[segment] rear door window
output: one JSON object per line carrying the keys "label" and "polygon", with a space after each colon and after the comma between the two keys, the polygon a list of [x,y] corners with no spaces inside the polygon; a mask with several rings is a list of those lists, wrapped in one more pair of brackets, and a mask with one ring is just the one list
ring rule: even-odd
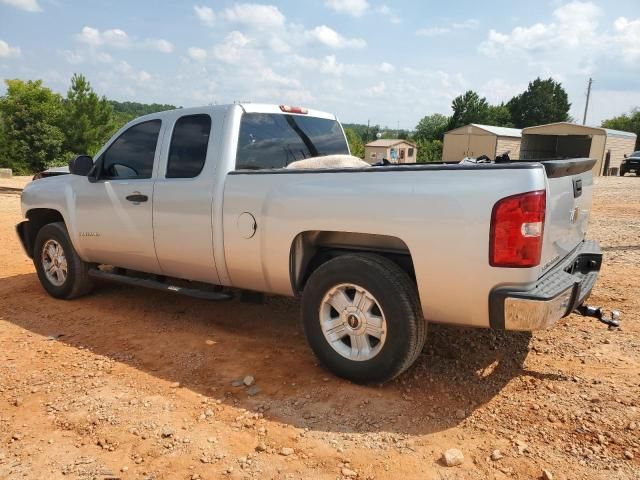
{"label": "rear door window", "polygon": [[295,161],[313,157],[336,154],[349,154],[348,146],[344,135],[339,123],[335,120],[300,115],[253,113],[245,113],[241,121],[236,162],[236,168],[254,170],[283,168]]}
{"label": "rear door window", "polygon": [[211,128],[211,117],[206,114],[198,114],[184,116],[178,119],[175,124],[169,150],[166,178],[192,178],[198,176],[202,170],[205,163]]}

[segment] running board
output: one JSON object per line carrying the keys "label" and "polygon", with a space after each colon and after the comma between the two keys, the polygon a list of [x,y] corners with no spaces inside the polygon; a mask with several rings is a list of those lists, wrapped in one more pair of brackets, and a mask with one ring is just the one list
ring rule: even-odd
{"label": "running board", "polygon": [[97,269],[90,269],[87,274],[93,278],[121,283],[133,286],[137,286],[149,288],[206,300],[217,301],[231,300],[233,298],[230,294],[219,292],[212,292],[196,289],[177,286],[154,280],[142,278],[138,278],[114,273],[107,272]]}

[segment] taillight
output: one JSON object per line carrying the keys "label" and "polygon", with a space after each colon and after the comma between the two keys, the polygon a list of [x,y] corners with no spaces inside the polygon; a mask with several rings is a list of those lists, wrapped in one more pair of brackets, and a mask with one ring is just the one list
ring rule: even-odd
{"label": "taillight", "polygon": [[540,264],[545,216],[546,202],[546,190],[540,190],[516,195],[501,199],[494,205],[491,216],[489,262],[491,266],[519,268],[533,267]]}
{"label": "taillight", "polygon": [[306,114],[309,112],[306,108],[294,106],[284,105],[280,105],[279,107],[282,112],[289,113]]}

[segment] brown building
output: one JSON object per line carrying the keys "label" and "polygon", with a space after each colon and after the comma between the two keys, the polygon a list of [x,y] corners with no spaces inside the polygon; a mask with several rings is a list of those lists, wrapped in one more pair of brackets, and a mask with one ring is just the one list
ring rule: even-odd
{"label": "brown building", "polygon": [[450,130],[444,134],[444,143],[442,147],[442,161],[447,162],[458,162],[466,157],[477,158],[484,154],[492,160],[498,156],[508,151],[511,159],[516,160],[520,157],[520,142],[521,130],[517,128],[497,127],[490,125],[481,125],[477,123],[467,125]]}
{"label": "brown building", "polygon": [[484,154],[493,160],[497,156],[509,151],[510,158],[515,160],[519,158],[520,151],[521,133],[520,129],[477,124],[470,124],[449,131],[444,134],[443,157],[443,162],[458,162],[467,157],[476,158]]}
{"label": "brown building", "polygon": [[407,140],[397,139],[378,139],[365,145],[365,156],[364,160],[370,163],[381,162],[384,158],[393,163],[416,163],[417,159],[417,148],[415,143]]}
{"label": "brown building", "polygon": [[626,154],[630,154],[634,151],[637,136],[633,133],[597,127],[592,127],[565,122],[560,122],[530,127],[522,129],[521,160],[528,160],[558,158],[571,158],[588,157],[598,160],[593,169],[594,176],[605,175],[618,175],[620,165]]}

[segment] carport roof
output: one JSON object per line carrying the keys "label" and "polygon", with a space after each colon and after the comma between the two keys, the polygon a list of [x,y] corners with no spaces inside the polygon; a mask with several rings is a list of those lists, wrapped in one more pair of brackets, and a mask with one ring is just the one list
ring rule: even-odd
{"label": "carport roof", "polygon": [[484,130],[494,134],[498,136],[514,137],[521,138],[521,129],[493,126],[489,125],[477,124],[472,124],[470,125]]}
{"label": "carport roof", "polygon": [[473,124],[464,125],[464,126],[453,129],[444,133],[449,134],[458,134],[463,135],[470,132],[466,131],[470,127],[478,128],[491,134],[502,137],[508,137],[521,138],[521,130],[515,128],[501,127],[489,125],[471,123]]}
{"label": "carport roof", "polygon": [[[630,138],[636,138],[636,134],[634,133],[600,127],[581,125],[569,122],[556,122],[553,123],[528,127],[522,130],[523,134],[534,134],[538,133],[537,130],[542,130],[545,134],[554,135],[553,131],[554,127],[562,127],[571,129],[578,134],[577,132],[582,132],[586,134],[604,135],[608,136]],[[556,135],[566,135],[569,134],[566,130]]]}

